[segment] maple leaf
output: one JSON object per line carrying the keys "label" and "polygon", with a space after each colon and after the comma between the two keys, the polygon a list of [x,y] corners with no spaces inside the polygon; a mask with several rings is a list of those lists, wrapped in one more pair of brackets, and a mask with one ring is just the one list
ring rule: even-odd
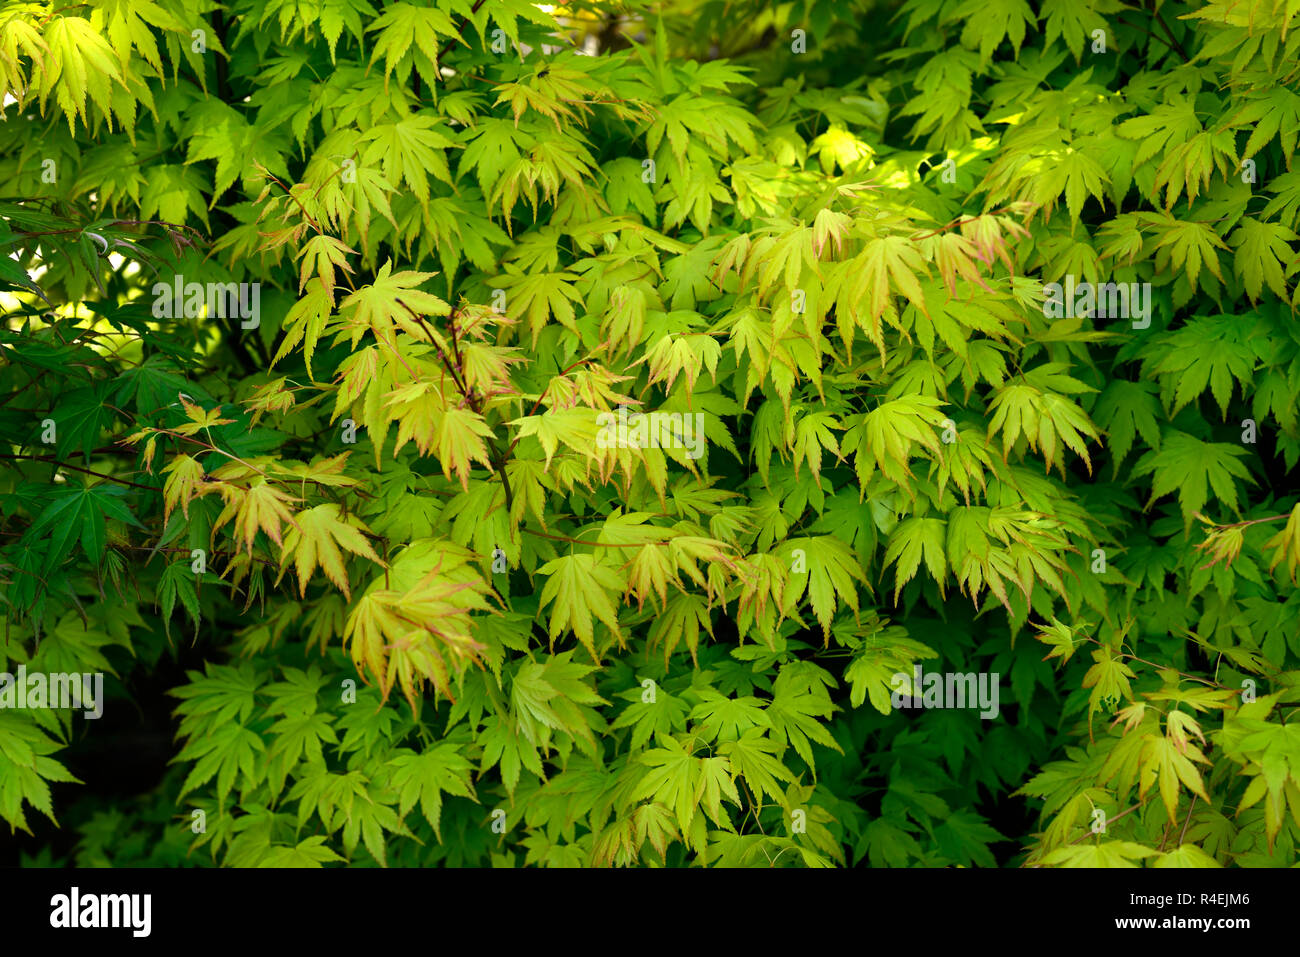
{"label": "maple leaf", "polygon": [[1135,465],[1133,474],[1137,477],[1153,475],[1152,489],[1148,506],[1158,498],[1177,490],[1185,527],[1190,527],[1193,517],[1202,510],[1212,489],[1217,498],[1235,512],[1239,513],[1236,479],[1255,482],[1241,459],[1248,454],[1239,447],[1231,444],[1205,442],[1183,432],[1171,431],[1166,434],[1159,451],[1148,451]]}
{"label": "maple leaf", "polygon": [[[323,234],[310,238],[296,256],[302,260],[299,287],[299,294],[305,289],[310,278],[317,277],[332,309],[334,303],[335,275],[334,270],[336,266],[348,274],[353,271],[345,256],[357,253],[338,239]],[[284,354],[288,351],[282,347],[279,353]]]}
{"label": "maple leaf", "polygon": [[173,430],[182,435],[191,436],[205,429],[233,423],[234,420],[219,418],[220,406],[210,410],[205,410],[196,404],[189,402],[182,396],[180,400],[186,414],[190,421],[176,426]]}
{"label": "maple leaf", "polygon": [[1176,221],[1171,218],[1156,226],[1163,236],[1156,244],[1156,249],[1168,248],[1174,271],[1185,271],[1189,282],[1195,286],[1203,264],[1218,279],[1222,281],[1221,265],[1216,250],[1229,248],[1220,237],[1208,224],[1192,221]]}
{"label": "maple leaf", "polygon": [[923,644],[906,637],[906,632],[900,627],[892,626],[863,636],[862,642],[845,671],[844,677],[850,688],[850,704],[856,708],[869,699],[873,707],[882,714],[889,715],[894,711],[892,706],[893,676],[899,673],[912,674],[915,660],[937,658],[939,653]]}
{"label": "maple leaf", "polygon": [[823,722],[837,710],[837,706],[832,702],[821,677],[830,677],[814,666],[813,671],[821,674],[809,680],[807,669],[796,665],[784,665],[778,674],[772,689],[773,697],[764,713],[771,722],[770,737],[781,744],[789,743],[810,768],[815,768],[812,742],[843,754],[842,749]]}
{"label": "maple leaf", "polygon": [[961,36],[962,45],[971,46],[978,43],[981,60],[986,62],[1004,37],[1010,40],[1013,47],[1018,51],[1025,38],[1028,25],[1037,23],[1037,16],[1025,0],[968,0],[950,14],[954,18],[964,18],[966,23]]}
{"label": "maple leaf", "polygon": [[770,727],[770,722],[763,710],[761,701],[751,696],[730,698],[710,689],[701,693],[701,701],[690,711],[689,718],[699,722],[698,731],[711,741],[726,742],[736,741],[744,728]]}
{"label": "maple leaf", "polygon": [[87,95],[105,116],[113,114],[112,83],[124,85],[120,64],[109,44],[86,18],[59,15],[52,18],[42,38],[49,52],[46,68],[41,71],[40,96],[42,107],[49,94],[57,89],[56,98],[68,121],[70,134],[75,137],[75,120],[79,117],[89,126],[89,118],[86,108]]}
{"label": "maple leaf", "polygon": [[362,164],[381,166],[385,180],[393,186],[404,180],[421,204],[427,202],[430,196],[426,171],[450,185],[452,181],[444,151],[459,145],[441,131],[451,132],[437,118],[426,115],[416,115],[394,123],[377,125],[366,131],[361,142],[370,144],[362,156]]}
{"label": "maple leaf", "polygon": [[399,816],[404,817],[418,802],[422,813],[441,842],[440,823],[443,793],[478,801],[470,778],[471,764],[454,744],[442,742],[419,753],[404,748],[397,750],[385,765],[390,773],[389,781],[399,795]]}
{"label": "maple leaf", "polygon": [[1300,129],[1300,96],[1285,86],[1270,86],[1267,92],[1255,95],[1231,118],[1230,123],[1233,127],[1249,127],[1252,131],[1242,154],[1243,158],[1255,156],[1272,137],[1277,137],[1284,155],[1289,158],[1294,152]]}
{"label": "maple leaf", "polygon": [[567,628],[571,629],[596,661],[600,659],[594,643],[593,617],[603,623],[621,642],[622,634],[613,597],[626,591],[625,582],[614,569],[597,563],[594,556],[587,554],[575,554],[554,559],[538,569],[538,573],[549,576],[540,596],[539,610],[552,605],[548,632],[553,646],[555,638]]}
{"label": "maple leaf", "polygon": [[1132,841],[1106,841],[1095,844],[1084,843],[1057,849],[1042,860],[1045,866],[1100,868],[1134,868],[1140,866],[1134,862],[1158,855],[1157,851]]}
{"label": "maple leaf", "polygon": [[1140,787],[1139,797],[1144,797],[1151,786],[1158,780],[1160,793],[1171,824],[1176,824],[1178,819],[1179,787],[1180,783],[1208,803],[1209,799],[1205,791],[1200,774],[1192,762],[1209,764],[1208,760],[1199,749],[1184,740],[1181,748],[1173,738],[1159,735],[1145,735],[1141,760]]}
{"label": "maple leaf", "polygon": [[828,639],[838,597],[856,611],[859,606],[856,581],[870,587],[852,550],[844,541],[834,536],[824,536],[787,539],[777,552],[792,570],[786,581],[781,601],[782,608],[793,608],[806,591],[815,616]]}
{"label": "maple leaf", "polygon": [[399,684],[414,711],[422,682],[431,681],[436,691],[451,699],[451,677],[472,664],[480,664],[484,645],[474,639],[471,612],[490,610],[486,596],[492,589],[461,558],[444,569],[441,559],[406,591],[376,587],[385,582],[383,575],[370,586],[349,613],[342,637],[355,663],[375,677],[386,700],[394,684]]}
{"label": "maple leaf", "polygon": [[743,777],[756,801],[762,801],[765,794],[781,805],[784,799],[781,782],[793,782],[794,775],[779,759],[779,744],[769,738],[762,727],[751,727],[733,740],[724,741],[719,748],[719,753],[730,761],[734,776]]}
{"label": "maple leaf", "polygon": [[286,314],[284,321],[284,338],[272,361],[273,366],[289,355],[301,344],[308,375],[312,376],[311,363],[317,343],[325,331],[332,314],[333,290],[325,288],[323,283],[311,285],[303,297],[296,301]]}
{"label": "maple leaf", "polygon": [[295,518],[288,505],[300,500],[281,490],[261,476],[245,488],[222,482],[218,487],[226,506],[213,524],[214,533],[233,519],[235,537],[243,540],[243,545],[251,556],[253,543],[259,531],[263,532],[278,545],[283,546],[281,535],[282,523],[294,524]]}
{"label": "maple leaf", "polygon": [[442,42],[439,37],[457,37],[459,32],[455,23],[445,10],[434,7],[419,7],[412,3],[398,2],[384,8],[383,13],[366,28],[366,32],[380,32],[371,54],[371,63],[383,56],[385,64],[385,82],[398,65],[405,60],[413,43],[430,68],[421,67],[421,74],[430,84],[436,81],[439,49]]}
{"label": "maple leaf", "polygon": [[939,399],[927,396],[905,396],[884,402],[854,422],[843,437],[842,448],[845,454],[855,453],[855,469],[862,487],[866,487],[877,467],[888,477],[901,485],[906,485],[912,474],[908,463],[917,445],[929,450],[936,458],[940,457],[939,437],[935,430],[946,419],[939,409],[942,403]]}
{"label": "maple leaf", "polygon": [[884,565],[895,564],[896,589],[895,594],[896,603],[903,586],[915,576],[923,558],[932,578],[940,585],[941,591],[946,577],[947,568],[944,548],[946,524],[944,519],[913,517],[899,524],[890,537],[884,560]]}
{"label": "maple leaf", "polygon": [[1097,425],[1106,430],[1108,443],[1112,456],[1113,474],[1118,475],[1121,463],[1133,447],[1135,437],[1139,435],[1150,449],[1158,449],[1160,444],[1160,407],[1153,393],[1157,390],[1153,384],[1115,378],[1103,391],[1093,412]]}
{"label": "maple leaf", "polygon": [[924,312],[926,305],[916,273],[926,271],[921,254],[913,242],[901,236],[886,236],[870,240],[854,262],[861,273],[855,288],[859,298],[865,295],[868,314],[874,319],[880,317],[884,312],[893,288]]}
{"label": "maple leaf", "polygon": [[1300,503],[1291,509],[1285,527],[1264,543],[1263,548],[1273,553],[1269,566],[1270,572],[1285,560],[1292,580],[1296,580],[1297,574],[1300,569]]}
{"label": "maple leaf", "polygon": [[1243,219],[1227,243],[1237,250],[1234,257],[1234,267],[1242,279],[1248,296],[1254,301],[1258,300],[1265,284],[1282,300],[1289,299],[1284,270],[1295,261],[1294,250],[1290,244],[1300,238],[1293,230],[1279,223],[1264,223],[1248,217]]}
{"label": "maple leaf", "polygon": [[13,828],[32,833],[24,815],[23,804],[28,804],[57,824],[48,782],[80,782],[61,763],[48,756],[59,750],[60,745],[22,712],[0,711],[0,816]]}
{"label": "maple leaf", "polygon": [[294,516],[294,525],[285,537],[280,559],[281,569],[277,584],[287,568],[289,559],[293,559],[300,586],[300,594],[305,596],[308,581],[318,565],[329,579],[350,599],[350,590],[340,546],[350,552],[370,559],[380,565],[384,564],[364,536],[368,529],[356,516],[344,516],[338,504],[329,503],[299,512]]}
{"label": "maple leaf", "polygon": [[345,313],[344,322],[351,329],[353,346],[357,344],[366,330],[372,331],[377,339],[392,346],[394,326],[421,341],[430,341],[430,334],[417,320],[423,316],[444,316],[450,313],[450,306],[438,297],[416,288],[436,274],[411,271],[392,272],[392,261],[388,260],[380,269],[371,284],[362,287],[345,298],[340,305],[340,311]]}
{"label": "maple leaf", "polygon": [[[997,430],[1002,429],[1004,459],[1018,438],[1023,436],[1031,448],[1042,451],[1046,470],[1050,469],[1057,456],[1058,440],[1081,456],[1090,472],[1092,463],[1083,437],[1099,438],[1098,432],[1081,408],[1057,392],[1062,391],[1073,393],[1097,391],[1062,372],[1067,367],[1062,363],[1047,363],[1024,374],[1020,381],[1012,381],[998,390],[990,406],[993,415],[988,431],[990,438]],[[1063,460],[1059,465],[1064,470]]]}

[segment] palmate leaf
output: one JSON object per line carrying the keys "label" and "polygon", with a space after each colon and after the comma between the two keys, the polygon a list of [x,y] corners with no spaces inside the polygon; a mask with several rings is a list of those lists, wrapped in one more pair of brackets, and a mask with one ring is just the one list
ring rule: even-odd
{"label": "palmate leaf", "polygon": [[48,756],[60,749],[61,745],[52,739],[35,723],[25,715],[7,710],[0,712],[0,815],[14,831],[20,829],[31,833],[25,817],[23,805],[27,804],[57,823],[47,782],[63,782],[82,783],[61,764]]}
{"label": "palmate leaf", "polygon": [[942,588],[947,576],[947,563],[945,555],[946,523],[942,518],[916,518],[908,519],[897,526],[891,535],[884,559],[884,565],[895,564],[895,602],[904,586],[914,578],[924,558],[927,570],[935,582]]}
{"label": "palmate leaf", "polygon": [[1170,430],[1166,433],[1160,450],[1146,453],[1136,464],[1133,474],[1137,477],[1152,475],[1152,490],[1149,503],[1177,490],[1185,527],[1190,527],[1193,517],[1205,506],[1212,490],[1217,500],[1239,515],[1239,504],[1236,480],[1254,481],[1242,460],[1247,454],[1243,449],[1231,444],[1205,442],[1183,432]]}
{"label": "palmate leaf", "polygon": [[879,817],[872,820],[862,835],[855,850],[855,858],[859,859],[865,856],[872,867],[906,867],[910,859],[922,856],[923,851],[920,845],[907,829],[916,826],[903,821]]}
{"label": "palmate leaf", "polygon": [[713,630],[713,622],[708,605],[702,597],[686,592],[679,592],[669,598],[662,613],[657,615],[647,637],[648,649],[654,650],[662,646],[665,662],[669,659],[678,645],[682,643],[696,661],[701,629],[711,635]]}
{"label": "palmate leaf", "polygon": [[1065,665],[1081,644],[1082,639],[1076,635],[1075,629],[1054,617],[1050,625],[1037,625],[1038,633],[1034,636],[1052,649],[1044,659],[1061,658],[1060,664]]}
{"label": "palmate leaf", "polygon": [[517,268],[507,265],[508,283],[502,282],[510,291],[507,301],[507,316],[512,319],[524,319],[531,334],[532,346],[536,346],[543,329],[551,318],[566,328],[573,330],[575,317],[574,303],[581,304],[582,298],[575,285],[578,275],[568,272],[542,273],[528,275],[518,274]]}
{"label": "palmate leaf", "polygon": [[[323,234],[310,238],[296,256],[302,260],[298,293],[302,293],[312,278],[317,279],[316,284],[326,297],[331,308],[334,304],[336,279],[335,266],[349,275],[353,270],[347,259],[347,255],[356,255],[355,251],[336,238]],[[288,349],[282,345],[281,353],[287,353]],[[310,349],[308,349],[308,362],[310,357]]]}
{"label": "palmate leaf", "polygon": [[[896,292],[904,296],[921,310],[925,312],[925,300],[917,274],[927,272],[917,244],[901,236],[887,236],[870,241],[859,255],[840,271],[832,271],[827,287],[828,298],[835,290],[837,294],[836,308],[842,316],[854,317],[866,335],[884,353],[880,319],[891,304],[891,296]],[[841,320],[840,331],[847,348],[851,341],[851,332]],[[865,304],[865,315],[859,312],[858,303]]]}
{"label": "palmate leaf", "polygon": [[1258,300],[1265,285],[1281,299],[1289,299],[1285,273],[1295,259],[1294,248],[1290,244],[1300,238],[1293,230],[1279,223],[1263,223],[1251,218],[1244,218],[1227,243],[1236,249],[1233,268],[1242,279],[1248,296],[1254,301]]}
{"label": "palmate leaf", "polygon": [[[307,288],[307,293],[294,303],[285,316],[285,334],[272,361],[272,365],[278,363],[302,343],[304,361],[309,377],[312,373],[312,356],[316,354],[316,346],[329,323],[334,299],[333,287],[327,290],[323,282],[312,282]],[[308,260],[303,260],[304,269]]]}
{"label": "palmate leaf", "polygon": [[189,562],[182,561],[169,564],[159,579],[158,588],[159,606],[166,633],[170,635],[170,621],[178,598],[197,628],[201,619],[200,608],[195,582],[196,577]]}
{"label": "palmate leaf", "polygon": [[75,451],[88,458],[94,449],[102,443],[113,421],[112,411],[106,404],[108,390],[106,386],[100,385],[73,390],[60,397],[54,409],[54,418],[58,426],[56,450],[61,457],[68,457]]}
{"label": "palmate leaf", "polygon": [[398,815],[403,818],[418,802],[422,813],[441,841],[440,824],[444,793],[455,796],[477,800],[470,776],[472,766],[455,744],[441,743],[420,753],[400,748],[385,765],[390,772],[389,785],[400,794]]}
{"label": "palmate leaf", "polygon": [[423,456],[434,452],[441,464],[444,475],[450,478],[453,473],[466,490],[474,461],[488,467],[492,465],[485,439],[494,438],[494,433],[481,414],[465,408],[448,407],[445,399],[433,381],[412,383],[391,393],[385,403],[389,411],[399,424],[393,454],[397,454],[408,441],[413,441]]}
{"label": "palmate leaf", "polygon": [[550,739],[549,730],[560,731],[583,740],[593,753],[597,745],[593,730],[593,722],[600,723],[589,707],[609,703],[593,691],[585,680],[596,668],[572,662],[572,652],[563,652],[543,664],[525,663],[518,669],[511,683],[511,711],[518,732],[530,745],[546,747]]}
{"label": "palmate leaf", "polygon": [[440,298],[417,288],[436,274],[411,271],[392,272],[391,259],[381,267],[371,284],[361,287],[341,301],[340,310],[343,324],[351,331],[351,341],[354,347],[366,331],[372,331],[378,341],[393,348],[395,330],[400,329],[420,341],[430,341],[430,332],[419,323],[422,316],[448,316],[451,307]]}
{"label": "palmate leaf", "polygon": [[771,723],[763,711],[763,702],[752,696],[730,698],[710,689],[700,692],[701,701],[690,712],[690,720],[698,722],[695,730],[709,740],[723,743],[736,741],[747,730],[769,728]]}
{"label": "palmate leaf", "polygon": [[1218,868],[1222,866],[1211,856],[1195,844],[1187,843],[1161,855],[1148,866],[1155,868]]}
{"label": "palmate leaf", "polygon": [[360,838],[366,849],[382,868],[387,866],[387,842],[385,831],[401,836],[414,837],[391,804],[391,792],[373,790],[367,787],[357,791],[362,800],[353,800],[347,810],[340,808],[333,817],[332,827],[342,826],[342,837],[344,848],[349,854],[353,853]]}
{"label": "palmate leaf", "polygon": [[978,45],[981,59],[987,61],[1004,37],[1009,40],[1014,48],[1018,51],[1025,38],[1028,25],[1037,23],[1037,17],[1026,0],[997,0],[993,4],[982,3],[977,0],[968,0],[951,13],[953,18],[964,18],[966,22],[961,37],[962,44],[969,47]]}
{"label": "palmate leaf", "polygon": [[996,867],[996,860],[988,847],[989,843],[1005,840],[1004,836],[992,827],[979,815],[969,811],[959,810],[947,815],[936,830],[936,839],[941,851],[951,859],[964,866],[977,866]]}
{"label": "palmate leaf", "polygon": [[300,500],[260,476],[245,488],[223,481],[230,473],[223,468],[212,475],[221,482],[218,489],[227,504],[212,526],[214,533],[233,519],[233,533],[240,545],[251,555],[255,539],[259,533],[265,533],[275,544],[283,546],[282,529],[285,524],[293,525],[294,518],[289,506]]}
{"label": "palmate leaf", "polygon": [[1293,819],[1300,818],[1300,727],[1294,724],[1278,725],[1253,717],[1238,717],[1230,723],[1225,723],[1224,750],[1239,760],[1244,760],[1250,781],[1239,806],[1239,813],[1264,799],[1265,823],[1270,844],[1276,838],[1284,823],[1285,810],[1289,809]]}
{"label": "palmate leaf", "polygon": [[331,724],[331,716],[319,713],[290,713],[273,724],[268,732],[275,738],[267,753],[269,764],[269,781],[272,795],[278,797],[282,791],[287,773],[296,768],[302,760],[319,763],[324,760],[324,744],[338,745],[339,740]]}
{"label": "palmate leaf", "polygon": [[1273,552],[1268,566],[1271,571],[1284,561],[1291,580],[1295,581],[1300,570],[1300,504],[1296,504],[1292,509],[1283,528],[1263,544],[1264,549]]}
{"label": "palmate leaf", "polygon": [[574,407],[559,409],[550,409],[538,415],[530,415],[514,420],[509,424],[519,427],[518,438],[535,437],[545,453],[545,467],[548,471],[561,442],[570,449],[586,456],[596,456],[598,452],[598,438],[602,428],[598,421],[598,414],[594,409]]}
{"label": "palmate leaf", "polygon": [[787,579],[781,599],[781,608],[792,609],[806,595],[824,634],[828,636],[839,599],[856,612],[860,605],[855,581],[871,588],[851,548],[841,539],[831,535],[815,537],[788,539],[776,553],[792,571]]}
{"label": "palmate leaf", "polygon": [[1158,781],[1161,798],[1166,808],[1171,825],[1176,823],[1180,784],[1209,803],[1200,774],[1192,762],[1210,763],[1203,753],[1193,745],[1185,741],[1181,747],[1171,736],[1146,735],[1142,752],[1140,778],[1140,797],[1145,797],[1149,788]]}
{"label": "palmate leaf", "polygon": [[600,659],[594,641],[593,618],[603,623],[620,642],[622,637],[615,597],[626,590],[626,583],[614,569],[598,563],[592,554],[575,554],[557,558],[538,569],[539,573],[548,576],[540,597],[539,611],[550,605],[551,611],[548,633],[553,647],[555,638],[567,629],[571,629],[596,662]]}
{"label": "palmate leaf", "polygon": [[674,812],[678,826],[684,835],[688,832],[698,804],[697,789],[699,782],[699,759],[693,757],[674,736],[659,739],[661,746],[641,753],[640,761],[648,770],[637,793],[638,798],[649,798]]}
{"label": "palmate leaf", "polygon": [[1108,648],[1102,648],[1090,652],[1094,663],[1082,680],[1082,687],[1093,689],[1089,699],[1089,716],[1100,710],[1104,704],[1113,706],[1121,700],[1133,700],[1130,680],[1137,676],[1120,655]]}
{"label": "palmate leaf", "polygon": [[350,599],[350,589],[340,546],[353,554],[368,558],[379,565],[383,563],[363,534],[369,530],[356,516],[344,516],[339,506],[331,503],[298,512],[294,518],[295,524],[286,535],[280,558],[280,579],[288,567],[288,562],[292,557],[300,588],[300,594],[305,596],[307,584],[318,565],[330,580]]}
{"label": "palmate leaf", "polygon": [[425,540],[408,547],[389,571],[374,580],[349,612],[342,638],[359,670],[364,669],[376,680],[385,699],[397,683],[414,711],[422,685],[428,680],[437,692],[452,698],[451,681],[471,664],[479,664],[484,645],[474,639],[472,612],[491,610],[487,597],[491,589],[471,563],[474,555],[451,544]]}
{"label": "palmate leaf", "polygon": [[1063,155],[1055,156],[1044,179],[1043,188],[1053,197],[1058,196],[1063,192],[1071,219],[1078,219],[1088,196],[1104,202],[1104,188],[1109,178],[1101,165],[1084,150],[1069,148]]}
{"label": "palmate leaf", "polygon": [[[993,415],[989,427],[989,436],[1000,430],[1002,434],[1004,458],[1022,436],[1033,450],[1041,450],[1047,470],[1058,460],[1058,442],[1079,454],[1091,472],[1091,462],[1084,438],[1099,438],[1095,427],[1080,407],[1060,394],[1096,391],[1064,373],[1066,367],[1060,363],[1048,363],[1027,372],[1019,382],[1014,380],[998,390],[990,406]],[[1064,464],[1062,459],[1058,463],[1063,473]]]}
{"label": "palmate leaf", "polygon": [[282,869],[319,868],[328,863],[342,862],[344,859],[325,844],[326,836],[316,835],[305,839],[294,846],[282,845],[274,845],[258,863],[257,867]]}
{"label": "palmate leaf", "polygon": [[181,716],[180,732],[192,739],[204,736],[209,731],[230,722],[246,723],[256,707],[256,694],[263,680],[250,662],[245,661],[236,666],[207,664],[204,672],[188,671],[186,684],[168,693],[183,700],[175,712]]}
{"label": "palmate leaf", "polygon": [[856,453],[855,464],[860,484],[864,489],[877,468],[887,477],[906,488],[912,476],[909,461],[918,446],[928,450],[936,459],[941,457],[939,436],[934,427],[942,425],[945,417],[939,410],[943,403],[937,398],[917,395],[904,397],[884,402],[849,427],[841,444],[844,454]]}
{"label": "palmate leaf", "polygon": [[[386,182],[396,186],[403,180],[422,203],[430,199],[427,172],[449,184],[452,180],[444,151],[459,145],[443,133],[451,131],[442,125],[439,119],[426,115],[416,115],[396,123],[374,126],[364,134],[361,141],[369,144],[362,156],[362,163],[368,165],[381,165]],[[434,10],[421,11],[430,14]]]}
{"label": "palmate leaf", "polygon": [[1233,126],[1251,128],[1251,134],[1243,151],[1243,158],[1255,156],[1271,138],[1277,137],[1284,154],[1289,157],[1293,155],[1300,130],[1300,96],[1285,86],[1277,86],[1251,98],[1231,120]]}
{"label": "palmate leaf", "polygon": [[891,692],[895,689],[893,676],[900,673],[912,676],[914,664],[917,660],[936,658],[939,653],[923,644],[908,638],[904,629],[892,626],[863,636],[861,644],[844,672],[844,677],[850,688],[850,704],[857,709],[869,698],[873,707],[883,715],[889,715],[893,712]]}
{"label": "palmate leaf", "polygon": [[191,456],[183,454],[174,458],[162,471],[169,474],[163,486],[164,510],[164,518],[169,520],[172,511],[179,505],[183,515],[188,518],[189,502],[209,491],[203,487],[206,483],[207,474],[201,462]]}
{"label": "palmate leaf", "polygon": [[88,559],[97,566],[102,559],[107,546],[107,518],[141,527],[139,523],[123,503],[124,487],[106,484],[67,489],[54,497],[28,530],[26,538],[31,541],[48,541],[43,570],[49,572],[60,564],[78,543]]}
{"label": "palmate leaf", "polygon": [[720,754],[728,758],[735,775],[744,779],[755,800],[761,802],[765,795],[780,805],[784,799],[783,782],[787,784],[793,781],[794,775],[779,759],[780,744],[768,737],[762,727],[751,727],[737,738],[723,743],[718,750]]}
{"label": "palmate leaf", "polygon": [[666,855],[668,842],[679,839],[679,833],[673,824],[671,811],[663,805],[651,802],[638,807],[633,816],[633,826],[635,838],[638,848],[648,842],[658,853],[662,860]]}
{"label": "palmate leaf", "polygon": [[722,346],[710,335],[697,334],[684,336],[665,335],[648,343],[644,356],[632,365],[648,364],[651,383],[663,382],[666,389],[671,389],[679,374],[683,375],[688,391],[693,392],[702,367],[706,367],[716,382],[717,368]]}
{"label": "palmate leaf", "polygon": [[1114,379],[1101,394],[1093,413],[1096,424],[1106,431],[1106,443],[1112,454],[1113,474],[1118,475],[1121,464],[1133,447],[1135,438],[1140,436],[1149,449],[1158,449],[1161,441],[1160,422],[1160,406],[1155,397],[1156,387],[1151,383]]}
{"label": "palmate leaf", "polygon": [[41,71],[40,98],[43,112],[46,99],[52,91],[68,121],[70,135],[76,137],[75,120],[79,118],[89,125],[86,101],[88,96],[102,114],[111,118],[115,111],[122,120],[130,120],[130,115],[123,116],[121,110],[114,110],[112,99],[114,83],[123,84],[121,66],[110,45],[92,25],[91,21],[80,17],[56,16],[51,20],[42,37],[49,50],[46,68]]}
{"label": "palmate leaf", "polygon": [[661,746],[644,752],[640,757],[641,763],[648,769],[636,793],[637,799],[652,798],[655,802],[672,809],[681,832],[699,849],[698,842],[703,836],[699,828],[691,828],[700,810],[715,824],[727,830],[735,830],[721,803],[724,799],[739,807],[741,801],[731,774],[730,761],[725,757],[695,758],[675,737],[660,738]]}
{"label": "palmate leaf", "polygon": [[222,801],[237,784],[241,793],[246,793],[263,779],[266,773],[266,744],[262,737],[250,729],[234,722],[223,724],[203,736],[192,738],[176,757],[177,761],[193,761],[194,765],[181,787],[181,797],[216,777],[217,797]]}
{"label": "palmate leaf", "polygon": [[[371,53],[371,63],[383,57],[385,81],[407,58],[413,46],[424,59],[419,64],[421,74],[430,85],[438,80],[437,64],[440,47],[446,42],[442,37],[457,37],[458,33],[455,22],[445,10],[435,7],[421,7],[411,3],[399,2],[385,8],[381,16],[366,28],[367,32],[379,32]],[[404,85],[409,77],[409,66],[404,75],[399,74],[399,79]]]}
{"label": "palmate leaf", "polygon": [[1108,5],[1100,3],[1075,3],[1070,0],[1044,0],[1042,7],[1045,46],[1050,48],[1058,37],[1063,40],[1076,60],[1080,60],[1085,42],[1090,40],[1094,30],[1106,28],[1106,22],[1100,12]]}
{"label": "palmate leaf", "polygon": [[536,66],[531,74],[526,74],[520,81],[501,84],[496,103],[509,103],[517,123],[527,111],[533,111],[553,121],[557,130],[563,130],[562,121],[575,121],[591,111],[586,107],[586,101],[599,92],[599,88],[587,75],[584,62],[573,59],[569,51],[563,51],[559,55]]}
{"label": "palmate leaf", "polygon": [[1217,250],[1229,248],[1214,230],[1205,223],[1180,221],[1170,218],[1157,221],[1154,225],[1161,237],[1155,245],[1158,250],[1168,249],[1168,255],[1173,271],[1186,273],[1189,283],[1195,287],[1202,266],[1222,282],[1222,270]]}
{"label": "palmate leaf", "polygon": [[646,688],[639,686],[626,691],[620,696],[632,701],[611,725],[612,729],[632,728],[631,745],[632,751],[639,751],[648,743],[652,736],[668,736],[685,731],[687,714],[691,708],[684,700],[657,686],[652,700],[647,700]]}
{"label": "palmate leaf", "polygon": [[[1208,388],[1225,416],[1236,384],[1245,393],[1251,389],[1258,359],[1250,328],[1233,316],[1196,317],[1175,333],[1163,337],[1144,350],[1144,370],[1160,379],[1164,399],[1175,415]],[[1154,449],[1160,445],[1148,442]]]}
{"label": "palmate leaf", "polygon": [[809,680],[806,670],[788,664],[781,669],[773,686],[773,696],[765,713],[771,724],[770,738],[781,744],[789,743],[810,768],[816,767],[811,744],[815,743],[841,753],[842,749],[823,722],[831,716],[837,708],[831,700],[824,684],[819,680]]}

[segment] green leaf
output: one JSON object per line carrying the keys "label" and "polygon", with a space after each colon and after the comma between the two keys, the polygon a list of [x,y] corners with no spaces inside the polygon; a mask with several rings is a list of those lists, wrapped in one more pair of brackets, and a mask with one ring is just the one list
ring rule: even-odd
{"label": "green leaf", "polygon": [[400,748],[386,764],[391,770],[391,786],[399,792],[399,816],[404,817],[418,802],[422,813],[442,841],[440,825],[443,793],[477,800],[470,778],[471,765],[454,744],[441,743],[420,753]]}

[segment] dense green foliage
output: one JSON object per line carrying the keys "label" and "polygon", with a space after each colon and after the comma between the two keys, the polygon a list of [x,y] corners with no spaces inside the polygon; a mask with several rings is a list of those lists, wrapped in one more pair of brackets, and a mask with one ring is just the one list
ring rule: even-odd
{"label": "dense green foliage", "polygon": [[[105,714],[129,710],[151,673],[184,659],[173,767],[154,791],[125,801],[71,783],[78,753],[109,745],[96,723],[73,709],[0,708],[0,818],[26,831],[42,816],[74,830],[79,864],[969,866],[1291,866],[1300,834],[1300,503],[1300,286],[1300,172],[1290,170],[1300,124],[1300,1],[1000,0],[596,3],[547,8],[519,0],[96,0],[70,5],[8,2],[0,14],[0,301],[0,672],[107,672]],[[897,709],[894,675],[916,669],[996,681],[1001,707]],[[621,406],[704,432],[607,442]],[[1075,308],[1076,287],[1125,284],[1106,309]],[[208,286],[244,283],[238,312]]]}

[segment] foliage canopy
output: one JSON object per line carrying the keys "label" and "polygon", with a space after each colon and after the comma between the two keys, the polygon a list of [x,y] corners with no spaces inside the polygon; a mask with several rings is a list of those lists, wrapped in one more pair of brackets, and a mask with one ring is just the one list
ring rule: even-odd
{"label": "foliage canopy", "polygon": [[[0,709],[0,818],[28,831],[36,814],[75,829],[79,864],[938,866],[1291,866],[1300,834],[1300,497],[1299,171],[1290,169],[1300,128],[1300,4],[1294,0],[1126,5],[1110,0],[826,0],[535,5],[524,0],[93,0],[70,6],[33,0],[0,11],[0,297],[0,671],[106,672],[110,712],[170,661],[185,661],[172,770],[138,803],[76,798],[74,755],[97,744],[97,724],[68,709]],[[1001,710],[894,708],[895,675],[915,670],[992,676]],[[610,442],[610,422],[632,408],[663,429]],[[1108,307],[1075,309],[1081,285],[1111,296]]]}

